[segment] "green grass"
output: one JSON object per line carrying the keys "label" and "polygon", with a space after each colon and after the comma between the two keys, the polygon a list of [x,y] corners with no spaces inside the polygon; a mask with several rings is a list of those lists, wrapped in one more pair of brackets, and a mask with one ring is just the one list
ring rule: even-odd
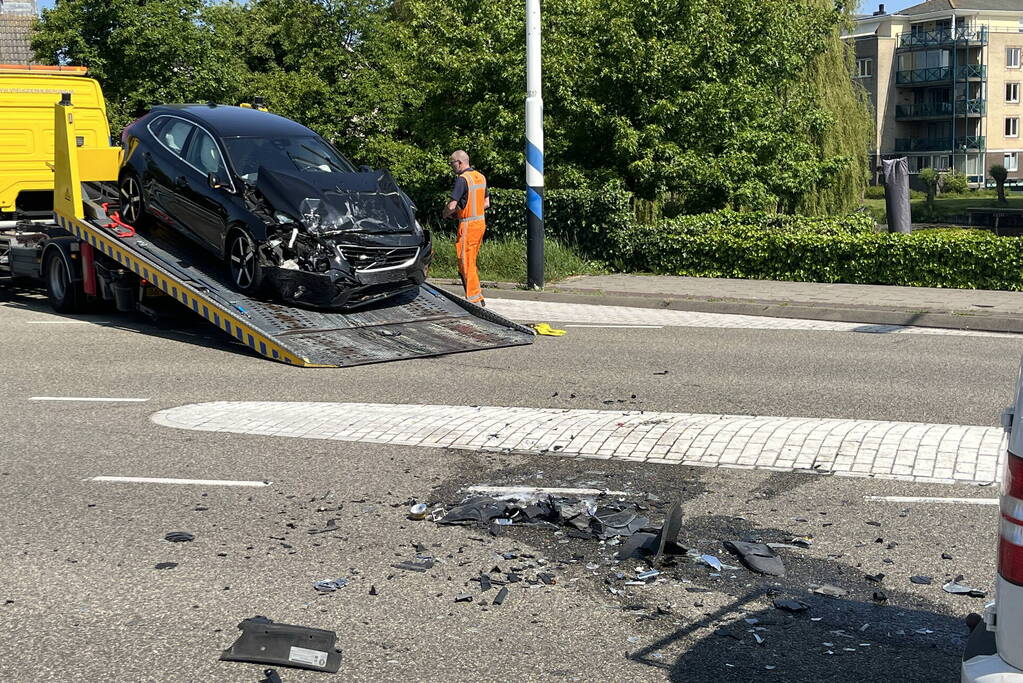
{"label": "green grass", "polygon": [[[1000,204],[996,197],[980,197],[962,196],[936,197],[934,213],[928,213],[925,199],[911,199],[910,204],[914,223],[933,220],[939,222],[951,216],[966,215],[966,208],[1002,208],[1023,209],[1023,196],[1018,193],[1007,193],[1008,204]],[[878,223],[886,223],[885,199],[864,199],[863,204]]]}
{"label": "green grass", "polygon": [[[526,248],[524,240],[484,240],[477,261],[477,267],[481,280],[524,283],[526,279]],[[545,243],[545,282],[552,283],[574,275],[599,274],[607,272],[605,265],[587,259],[576,250],[555,240],[547,239]],[[458,278],[458,270],[453,237],[433,234],[434,257],[430,271],[430,277],[445,278]]]}

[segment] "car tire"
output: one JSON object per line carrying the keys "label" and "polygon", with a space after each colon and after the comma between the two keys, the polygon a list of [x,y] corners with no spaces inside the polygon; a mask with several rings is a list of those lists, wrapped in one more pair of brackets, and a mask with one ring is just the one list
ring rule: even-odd
{"label": "car tire", "polygon": [[133,171],[127,171],[121,176],[118,186],[118,190],[121,208],[119,213],[122,221],[127,224],[134,227],[145,227],[150,223],[150,218],[146,208],[144,197],[142,193],[142,184],[138,175]]}
{"label": "car tire", "polygon": [[249,294],[257,294],[263,287],[264,271],[259,261],[258,251],[252,238],[246,233],[238,229],[233,229],[229,234],[225,251],[225,256],[232,286],[242,293]]}
{"label": "car tire", "polygon": [[72,274],[72,265],[66,255],[58,249],[51,248],[47,253],[44,260],[43,269],[47,292],[47,297],[52,308],[59,313],[75,313],[80,312],[84,309],[85,295],[80,282],[75,279]]}

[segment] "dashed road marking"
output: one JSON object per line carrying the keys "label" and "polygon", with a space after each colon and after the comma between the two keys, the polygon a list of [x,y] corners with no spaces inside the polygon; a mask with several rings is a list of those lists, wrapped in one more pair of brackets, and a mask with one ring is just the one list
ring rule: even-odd
{"label": "dashed road marking", "polygon": [[41,396],[29,397],[29,401],[48,401],[81,402],[148,402],[150,398],[128,398],[106,397],[63,397]]}
{"label": "dashed road marking", "polygon": [[910,334],[1007,338],[1020,339],[1020,334],[1011,333],[875,324],[755,316],[613,306],[507,299],[487,298],[487,305],[501,315],[519,321],[555,321],[561,323],[581,323],[604,327],[613,325],[654,326],[772,330],[791,330],[853,332],[879,334]]}
{"label": "dashed road marking", "polygon": [[126,483],[139,483],[185,485],[218,486],[247,487],[263,487],[270,486],[272,482],[264,481],[224,480],[192,479],[137,477],[102,476],[94,476],[86,481],[101,482]]}
{"label": "dashed road marking", "polygon": [[664,325],[640,325],[636,324],[630,325],[623,324],[617,325],[585,324],[570,323],[565,325],[565,327],[574,328],[599,328],[622,329],[663,329]]}
{"label": "dashed road marking", "polygon": [[911,503],[965,504],[988,505],[998,505],[1000,501],[996,498],[929,497],[895,496],[867,496],[864,500],[874,502]]}
{"label": "dashed road marking", "polygon": [[180,406],[154,413],[153,421],[164,426],[202,431],[484,451],[523,453],[694,466],[810,472],[940,483],[989,483],[997,480],[1003,449],[1003,430],[997,427],[835,419],[515,407],[350,403],[252,402],[214,402]]}
{"label": "dashed road marking", "polygon": [[482,493],[502,496],[525,495],[538,495],[591,496],[597,495],[618,496],[627,496],[629,492],[590,488],[529,487],[495,486],[469,486],[466,490],[473,493]]}
{"label": "dashed road marking", "polygon": [[96,326],[109,324],[109,321],[74,320],[31,320],[25,322],[28,324],[75,324],[98,325]]}

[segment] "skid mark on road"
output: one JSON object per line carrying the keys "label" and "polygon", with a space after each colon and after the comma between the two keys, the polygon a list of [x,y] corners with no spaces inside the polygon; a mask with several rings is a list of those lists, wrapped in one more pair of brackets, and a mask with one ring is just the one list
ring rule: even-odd
{"label": "skid mark on road", "polygon": [[579,323],[607,327],[615,326],[654,327],[664,326],[739,329],[853,332],[877,334],[920,334],[927,335],[1020,338],[1018,334],[1008,333],[876,324],[872,324],[755,316],[584,304],[575,304],[509,299],[487,298],[487,306],[503,316],[520,321],[554,321],[562,323]]}
{"label": "skid mark on road", "polygon": [[563,456],[712,467],[825,472],[849,476],[878,477],[923,482],[956,483],[990,483],[998,479],[1000,457],[1004,450],[1002,429],[991,427],[898,422],[656,412],[547,409],[515,407],[347,403],[259,402],[215,402],[186,405],[157,412],[151,418],[159,425],[189,430],[499,452],[540,453]]}

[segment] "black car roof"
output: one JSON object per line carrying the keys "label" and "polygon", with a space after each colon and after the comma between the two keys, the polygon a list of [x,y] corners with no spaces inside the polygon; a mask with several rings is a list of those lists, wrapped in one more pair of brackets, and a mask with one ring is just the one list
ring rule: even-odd
{"label": "black car roof", "polygon": [[180,115],[184,118],[195,120],[219,137],[250,136],[306,136],[317,135],[310,129],[289,119],[261,110],[234,106],[199,104],[172,104],[153,106],[150,115],[170,114]]}

